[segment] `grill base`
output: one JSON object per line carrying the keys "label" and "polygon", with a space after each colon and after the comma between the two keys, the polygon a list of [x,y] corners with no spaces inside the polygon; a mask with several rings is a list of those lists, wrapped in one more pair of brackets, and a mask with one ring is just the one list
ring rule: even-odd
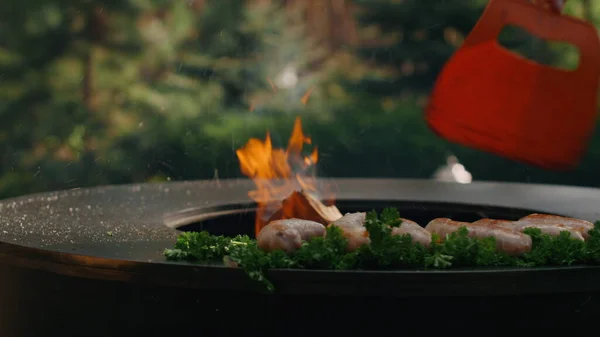
{"label": "grill base", "polygon": [[[303,334],[362,335],[388,330],[400,333],[406,328],[434,328],[440,331],[486,328],[497,329],[499,320],[512,329],[595,328],[595,318],[600,316],[600,267],[526,269],[367,272],[363,271],[332,272],[328,271],[286,270],[272,271],[269,276],[277,288],[277,294],[265,294],[261,285],[251,281],[243,271],[228,268],[165,262],[162,251],[172,246],[179,232],[176,226],[237,234],[253,215],[247,192],[253,188],[252,182],[243,180],[228,181],[112,186],[82,190],[47,193],[0,201],[0,324],[3,336],[118,336],[194,334],[212,336],[255,333],[259,335]],[[337,200],[343,211],[355,211],[394,206],[405,216],[423,222],[428,217],[449,216],[469,221],[485,216],[512,219],[534,212],[561,214],[593,221],[599,219],[600,189],[499,183],[448,184],[416,180],[334,179],[327,182],[338,187]],[[234,210],[228,218],[210,216],[224,210]]]}

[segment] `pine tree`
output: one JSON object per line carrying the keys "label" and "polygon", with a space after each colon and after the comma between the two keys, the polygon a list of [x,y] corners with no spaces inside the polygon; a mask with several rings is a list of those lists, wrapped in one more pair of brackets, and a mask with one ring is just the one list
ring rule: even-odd
{"label": "pine tree", "polygon": [[[253,102],[260,109],[267,111],[285,112],[295,115],[309,113],[313,111],[323,109],[324,100],[320,99],[319,87],[323,81],[324,69],[321,63],[328,55],[326,48],[310,35],[305,18],[306,8],[306,2],[295,2],[284,7],[284,2],[272,2],[271,4],[255,9],[248,18],[248,26],[257,28],[262,26],[262,41],[264,48],[260,59],[260,63],[269,86],[266,90],[257,91],[253,98]],[[263,17],[267,14],[270,19],[270,29],[266,29]],[[311,104],[307,105],[309,100]]]}
{"label": "pine tree", "polygon": [[[225,139],[231,151],[231,127],[217,124],[232,114],[246,114],[257,97],[270,97],[258,103],[273,110],[280,109],[287,99],[280,94],[299,94],[281,89],[273,99],[272,85],[288,62],[298,66],[301,83],[293,90],[303,93],[309,85],[301,72],[306,68],[301,49],[306,48],[298,31],[288,27],[288,19],[279,0],[261,4],[240,0],[167,1],[163,0],[84,1],[76,0],[34,0],[27,2],[9,0],[0,4],[0,140],[11,140],[0,143],[0,190],[9,195],[18,187],[18,195],[28,191],[146,180],[154,176],[192,178],[207,177],[207,165],[218,165],[230,152],[214,149],[216,136]],[[239,126],[239,121],[228,122]]]}
{"label": "pine tree", "polygon": [[[70,181],[75,182],[74,173],[87,172],[91,183],[103,181],[103,176],[96,174],[93,152],[98,139],[104,138],[99,131],[109,123],[106,115],[97,113],[96,86],[96,57],[98,53],[107,54],[131,55],[131,51],[118,44],[112,44],[108,28],[109,22],[119,14],[123,17],[130,17],[140,11],[133,1],[36,1],[5,1],[0,4],[0,70],[2,77],[0,85],[0,127],[0,138],[5,139],[0,145],[0,189],[5,195],[17,190],[20,194],[33,189],[55,188]],[[75,166],[65,164],[77,160]]]}
{"label": "pine tree", "polygon": [[358,51],[358,55],[365,61],[385,69],[390,76],[369,76],[359,83],[359,89],[382,95],[398,95],[404,92],[424,92],[431,88],[439,71],[472,27],[480,9],[473,1],[415,0],[394,1],[390,0],[354,0],[361,10],[357,18],[359,24],[372,36],[367,36],[366,45]]}
{"label": "pine tree", "polygon": [[[427,93],[444,65],[466,37],[482,14],[486,1],[406,0],[401,1],[389,0],[354,0],[361,9],[357,19],[367,35],[367,45],[358,51],[358,55],[365,61],[376,66],[381,72],[366,77],[360,81],[355,89],[383,96],[395,96],[406,92],[419,93]],[[509,26],[505,28],[498,38],[500,43],[511,50],[543,64],[560,66],[565,63],[561,56],[565,52],[564,47],[557,47],[548,42],[532,36],[524,30]]]}
{"label": "pine tree", "polygon": [[[269,86],[264,75],[265,65],[261,63],[261,57],[265,47],[263,36],[276,27],[278,21],[273,21],[272,13],[262,9],[263,5],[248,6],[245,0],[235,0],[231,1],[208,1],[202,12],[194,21],[193,34],[183,41],[178,52],[179,73],[202,82],[221,86],[221,93],[213,92],[213,97],[218,97],[220,101],[227,109],[249,109],[248,93],[263,89]],[[261,23],[260,25],[252,24],[252,21]]]}

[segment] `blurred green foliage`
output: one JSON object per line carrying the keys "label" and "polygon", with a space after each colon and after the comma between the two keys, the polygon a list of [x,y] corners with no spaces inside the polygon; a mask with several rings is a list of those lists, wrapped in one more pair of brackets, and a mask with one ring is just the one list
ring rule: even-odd
{"label": "blurred green foliage", "polygon": [[[295,117],[301,116],[306,134],[311,135],[320,152],[319,174],[323,176],[354,177],[406,177],[429,178],[450,153],[456,155],[477,180],[515,181],[600,186],[600,133],[595,136],[584,163],[575,171],[563,173],[547,172],[470,149],[463,148],[437,138],[426,126],[422,117],[422,106],[439,70],[477,20],[486,1],[408,0],[353,0],[362,7],[356,18],[362,41],[380,41],[375,44],[350,45],[333,51],[309,36],[299,6],[295,12],[283,7],[284,0],[262,5],[247,5],[247,1],[82,0],[5,0],[0,3],[0,196],[5,197],[34,192],[96,185],[151,181],[224,178],[241,176],[235,151],[251,137],[264,137],[269,130],[276,146],[285,146]],[[553,63],[568,64],[574,61],[573,51],[532,40],[513,32],[503,39],[525,53]],[[600,4],[582,0],[570,0],[568,13],[600,22]],[[300,100],[310,89],[312,95],[305,106]]]}

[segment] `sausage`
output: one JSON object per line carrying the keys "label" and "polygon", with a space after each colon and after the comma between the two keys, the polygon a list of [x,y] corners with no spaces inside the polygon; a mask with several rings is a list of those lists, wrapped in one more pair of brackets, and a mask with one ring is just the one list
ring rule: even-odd
{"label": "sausage", "polygon": [[537,225],[561,225],[572,229],[580,233],[585,240],[589,237],[588,231],[594,228],[594,224],[588,221],[567,217],[558,216],[554,215],[540,214],[536,214],[534,213],[518,220],[519,222],[524,223],[531,223]]}
{"label": "sausage", "polygon": [[522,233],[525,229],[530,228],[538,228],[543,233],[553,236],[557,236],[563,231],[567,231],[573,239],[584,241],[584,238],[580,232],[572,228],[565,226],[561,224],[554,224],[538,223],[535,221],[512,221],[504,220],[484,219],[480,219],[472,224],[490,225],[508,229],[511,229]]}
{"label": "sausage", "polygon": [[458,230],[462,225],[468,228],[471,224],[467,222],[462,222],[454,221],[450,219],[446,218],[436,218],[428,223],[424,229],[433,234],[437,234],[442,241],[450,234]]}
{"label": "sausage", "polygon": [[511,255],[519,255],[531,251],[532,245],[532,241],[530,236],[524,234],[511,229],[504,228],[489,224],[481,223],[477,224],[471,223],[454,221],[447,218],[438,218],[429,222],[425,228],[431,233],[439,235],[441,240],[445,240],[448,235],[456,231],[462,226],[466,227],[469,237],[481,239],[489,237],[495,237],[496,245],[496,249],[501,252]]}
{"label": "sausage", "polygon": [[326,233],[326,227],[319,223],[312,221],[293,218],[293,219],[276,220],[271,222],[261,229],[257,237],[257,244],[259,248],[265,251],[270,252],[277,250],[281,250],[287,253],[291,253],[301,247],[303,241],[307,241],[314,237],[324,237]]}
{"label": "sausage", "polygon": [[363,228],[366,220],[366,212],[357,212],[355,213],[347,213],[342,217],[335,221],[331,224],[339,227],[343,229],[348,228]]}
{"label": "sausage", "polygon": [[431,243],[431,233],[412,220],[401,218],[402,222],[400,226],[392,228],[392,235],[399,235],[410,234],[413,242],[419,243],[426,247],[429,247]]}
{"label": "sausage", "polygon": [[344,237],[348,240],[347,251],[351,252],[356,250],[362,246],[370,244],[370,239],[367,231],[364,225],[366,218],[366,212],[358,212],[356,213],[347,213],[341,218],[330,224],[330,226],[336,226],[340,228]]}
{"label": "sausage", "polygon": [[[364,225],[366,218],[366,213],[362,212],[356,213],[347,213],[341,218],[332,223],[331,225],[337,226],[341,229],[344,236],[348,241],[348,251],[354,251],[363,245],[370,244],[370,239],[367,231]],[[410,234],[412,238],[413,242],[417,242],[427,247],[431,244],[431,234],[415,222],[408,219],[401,218],[402,222],[400,226],[392,228],[392,235],[399,235]]]}

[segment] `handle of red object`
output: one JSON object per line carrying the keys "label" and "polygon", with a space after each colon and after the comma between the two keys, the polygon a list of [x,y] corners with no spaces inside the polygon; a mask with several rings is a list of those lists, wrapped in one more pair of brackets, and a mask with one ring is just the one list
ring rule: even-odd
{"label": "handle of red object", "polygon": [[557,13],[557,14],[562,12],[563,9],[566,2],[566,0],[548,0],[550,1],[550,5],[553,11]]}
{"label": "handle of red object", "polygon": [[545,1],[549,6],[552,11],[553,12],[557,14],[561,14],[566,2],[566,0],[545,0]]}
{"label": "handle of red object", "polygon": [[[463,47],[475,46],[496,40],[502,29],[509,25],[517,26],[528,31],[533,35],[544,40],[552,40],[565,42],[578,47],[580,51],[580,66],[573,72],[584,72],[587,64],[596,66],[598,62],[597,57],[598,53],[596,49],[598,45],[594,39],[598,39],[598,34],[595,28],[581,20],[558,14],[552,8],[560,10],[566,1],[546,0],[491,0],[477,24],[465,40]],[[559,8],[549,6],[553,3],[555,6],[563,5]],[[541,12],[546,12],[545,15],[535,16]]]}

